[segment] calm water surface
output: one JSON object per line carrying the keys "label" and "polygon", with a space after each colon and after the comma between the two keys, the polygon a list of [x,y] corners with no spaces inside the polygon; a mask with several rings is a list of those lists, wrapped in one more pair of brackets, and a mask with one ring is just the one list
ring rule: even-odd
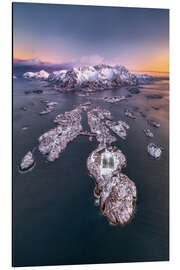
{"label": "calm water surface", "polygon": [[[87,172],[86,163],[87,158],[97,145],[95,141],[89,143],[87,136],[80,136],[68,145],[66,149],[55,162],[51,163],[37,151],[35,155],[36,159],[36,166],[31,172],[19,174],[18,166],[26,152],[38,146],[38,137],[46,131],[55,126],[53,120],[57,114],[65,112],[88,100],[73,93],[62,94],[47,88],[39,83],[17,78],[14,82],[13,97],[13,236],[13,266],[20,266],[99,263],[118,262],[158,261],[169,259],[169,121],[169,81],[159,81],[143,87],[139,95],[134,95],[127,101],[123,101],[116,104],[106,103],[97,98],[108,96],[116,96],[128,93],[126,88],[99,92],[91,95],[94,104],[100,105],[104,108],[109,109],[116,120],[125,120],[130,126],[126,141],[120,139],[115,143],[127,157],[127,168],[123,170],[137,185],[138,197],[135,216],[131,223],[123,227],[110,225],[106,218],[101,214],[99,207],[95,205],[95,199],[93,195],[94,182]],[[137,107],[146,114],[148,118],[158,121],[162,126],[158,129],[152,128],[155,135],[154,139],[147,138],[142,131],[147,125],[147,121],[136,111]],[[148,142],[153,142],[165,147],[162,156],[159,160],[155,160],[148,155],[146,150]],[[54,111],[46,115],[40,116],[39,113],[46,107],[40,99],[59,102]],[[127,108],[134,110],[137,117],[135,120],[129,119],[124,116],[124,111]],[[33,94],[25,95],[24,90],[45,89],[43,94]],[[163,95],[163,99],[147,99],[146,94],[158,94]],[[86,117],[83,117],[83,127],[88,130]],[[160,110],[154,110],[151,106],[159,106]],[[22,130],[23,126],[28,126],[28,130]],[[21,110],[21,107],[27,107],[26,111]]]}

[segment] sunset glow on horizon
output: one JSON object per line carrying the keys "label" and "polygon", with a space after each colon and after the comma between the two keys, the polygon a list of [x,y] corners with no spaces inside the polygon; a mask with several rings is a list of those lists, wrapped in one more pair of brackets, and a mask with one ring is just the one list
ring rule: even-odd
{"label": "sunset glow on horizon", "polygon": [[68,63],[81,63],[95,65],[101,63],[115,65],[117,64],[126,66],[129,70],[146,71],[169,72],[169,11],[165,9],[124,8],[82,6],[38,4],[26,3],[13,3],[13,56],[14,60],[25,60],[38,59],[43,62],[47,62],[55,64]]}

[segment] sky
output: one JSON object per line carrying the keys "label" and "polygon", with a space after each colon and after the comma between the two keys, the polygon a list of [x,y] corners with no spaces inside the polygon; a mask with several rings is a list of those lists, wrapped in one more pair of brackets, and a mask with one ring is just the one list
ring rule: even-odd
{"label": "sky", "polygon": [[18,60],[33,61],[38,62],[39,61],[58,64],[65,63],[71,63],[79,65],[83,65],[87,64],[94,65],[103,63],[113,65],[119,64],[125,66],[131,70],[144,71],[154,71],[169,72],[169,10],[165,9],[124,8],[87,6],[59,5],[53,4],[14,3],[13,3],[13,55],[14,61]]}

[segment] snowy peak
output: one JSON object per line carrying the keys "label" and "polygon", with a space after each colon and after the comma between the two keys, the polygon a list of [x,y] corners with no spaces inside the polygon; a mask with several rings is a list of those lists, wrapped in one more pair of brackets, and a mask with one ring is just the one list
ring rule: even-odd
{"label": "snowy peak", "polygon": [[67,72],[67,70],[61,70],[59,71],[55,71],[49,74],[48,81],[56,81],[63,80],[64,79]]}
{"label": "snowy peak", "polygon": [[23,74],[24,78],[46,80],[50,83],[56,84],[59,88],[68,89],[81,88],[104,89],[110,89],[118,87],[125,85],[136,85],[139,83],[147,83],[147,81],[152,80],[153,77],[149,76],[145,74],[141,75],[135,75],[130,72],[123,66],[117,65],[113,66],[102,64],[94,66],[86,66],[64,70],[55,71],[49,74],[49,73],[43,70],[36,72],[27,72]]}
{"label": "snowy peak", "polygon": [[83,83],[87,81],[97,81],[98,79],[98,73],[96,69],[92,66],[85,66],[83,67],[77,68],[73,68],[73,70],[76,75],[77,79],[77,83],[79,84]]}

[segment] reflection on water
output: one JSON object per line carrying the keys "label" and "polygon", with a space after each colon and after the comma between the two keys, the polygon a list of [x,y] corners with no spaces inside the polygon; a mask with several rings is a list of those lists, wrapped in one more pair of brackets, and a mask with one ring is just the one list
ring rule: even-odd
{"label": "reflection on water", "polygon": [[[108,96],[128,95],[126,88],[98,92],[91,95],[92,100],[95,104],[111,111],[115,121],[120,120],[126,121],[130,126],[126,140],[120,139],[115,143],[127,157],[128,167],[123,170],[135,183],[138,191],[138,199],[135,217],[130,224],[122,228],[118,226],[110,226],[108,222],[100,213],[99,209],[95,207],[93,197],[94,183],[88,174],[86,166],[87,157],[98,146],[94,140],[91,144],[86,136],[80,136],[66,147],[66,151],[62,153],[57,161],[50,163],[37,150],[36,154],[36,167],[28,173],[20,174],[18,170],[19,163],[26,152],[39,144],[37,140],[40,135],[54,126],[53,120],[57,114],[65,112],[86,101],[86,97],[81,97],[74,93],[62,94],[37,83],[18,79],[14,81],[13,102],[13,216],[13,263],[17,266],[69,264],[93,263],[168,260],[169,254],[169,169],[169,80],[157,81],[150,85],[145,85],[140,89],[141,93],[121,102],[113,104],[103,102],[100,98]],[[151,141],[165,148],[160,160],[155,160],[148,155],[146,148]],[[152,140],[144,135],[143,129],[149,127],[146,118],[152,119],[160,123],[160,128],[151,128],[155,136]],[[38,115],[45,108],[42,100],[57,101],[58,104],[53,112],[43,116]],[[25,95],[24,90],[38,89],[44,89],[44,94],[33,94]],[[125,109],[131,109],[136,116],[135,120],[127,118],[124,114]],[[163,99],[147,99],[146,95],[157,94],[163,95]],[[87,120],[83,115],[83,127],[88,130]],[[142,117],[139,110],[146,114],[147,118]],[[20,110],[22,106],[27,108],[27,112]],[[152,109],[155,105],[159,110]],[[108,161],[108,167],[112,163]],[[28,126],[26,130],[21,129]]]}

